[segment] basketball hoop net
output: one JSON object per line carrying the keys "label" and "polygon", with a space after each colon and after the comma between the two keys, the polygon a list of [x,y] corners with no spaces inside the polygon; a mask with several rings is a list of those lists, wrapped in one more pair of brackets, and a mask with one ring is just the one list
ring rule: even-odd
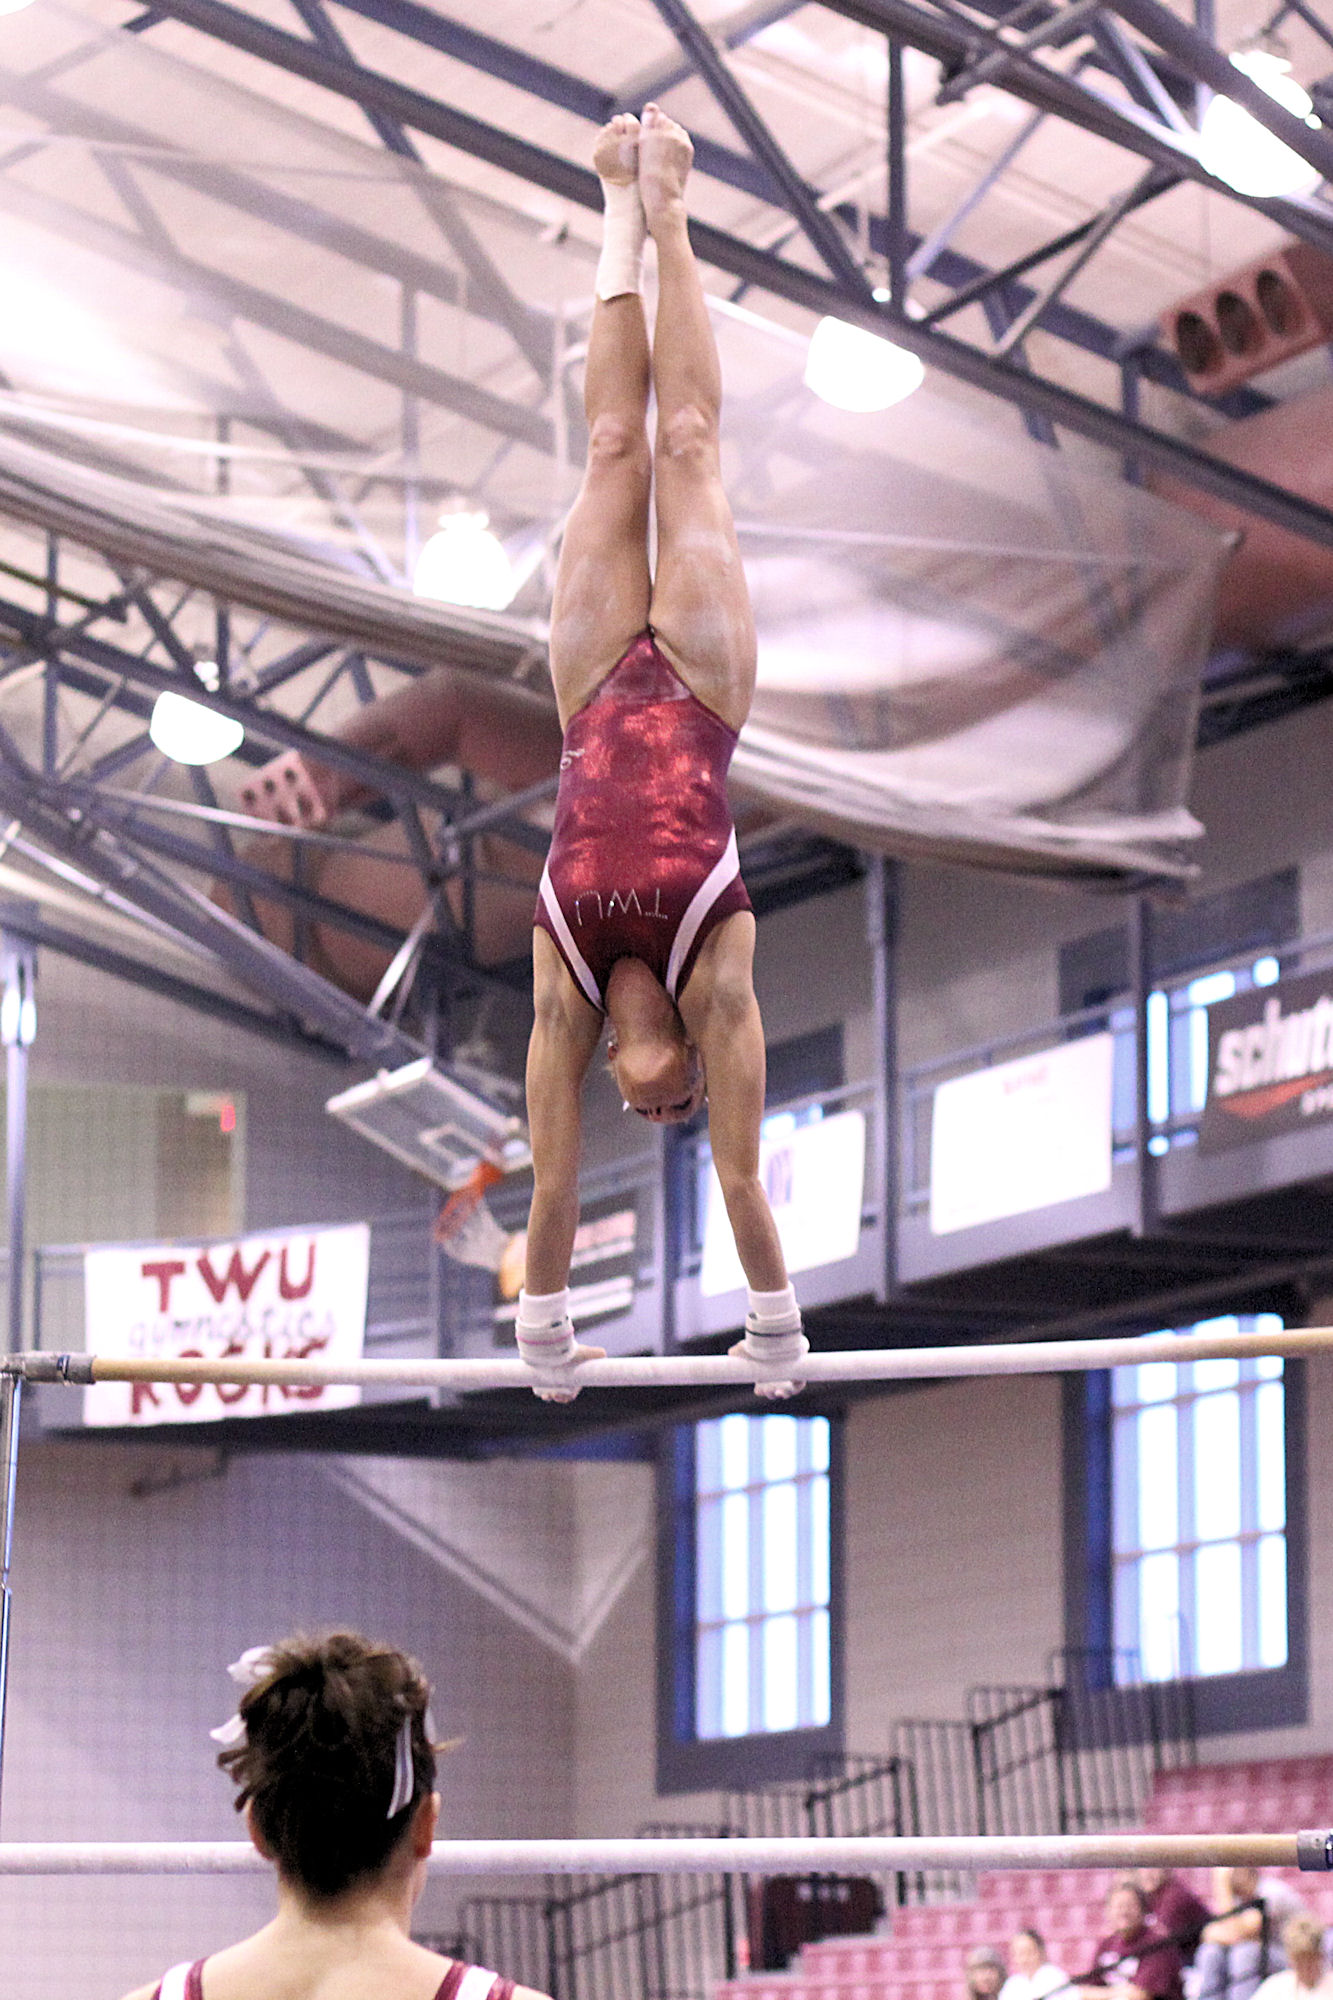
{"label": "basketball hoop net", "polygon": [[495,1218],[485,1199],[488,1190],[504,1178],[502,1171],[490,1162],[484,1160],[479,1162],[467,1179],[445,1202],[435,1223],[434,1236],[446,1254],[457,1262],[498,1273],[512,1236]]}

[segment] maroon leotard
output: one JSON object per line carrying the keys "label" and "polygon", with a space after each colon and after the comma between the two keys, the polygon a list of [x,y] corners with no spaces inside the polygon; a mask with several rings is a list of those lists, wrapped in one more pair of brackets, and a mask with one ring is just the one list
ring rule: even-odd
{"label": "maroon leotard", "polygon": [[[450,1964],[434,2000],[511,2000],[515,1990],[515,1982],[484,1969],[453,1960]],[[159,1984],[153,2000],[204,2000],[202,1974],[206,1961],[201,1960],[188,1967],[176,1967]]]}
{"label": "maroon leotard", "polygon": [[740,876],[735,834],[726,798],[726,775],[738,735],[692,693],[646,631],[636,639],[566,729],[552,841],[533,922],[550,935],[575,983],[591,1004],[604,1012],[607,984],[615,961],[630,956],[644,961],[674,1002],[683,991],[706,937],[725,917],[752,907]]}

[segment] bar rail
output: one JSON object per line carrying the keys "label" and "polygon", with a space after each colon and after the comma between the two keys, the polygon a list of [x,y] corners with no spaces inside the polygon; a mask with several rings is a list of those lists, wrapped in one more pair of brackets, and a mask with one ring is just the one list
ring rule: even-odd
{"label": "bar rail", "polygon": [[644,1355],[586,1361],[558,1371],[540,1371],[517,1359],[452,1359],[270,1360],[239,1355],[203,1358],[24,1353],[0,1356],[0,1379],[85,1387],[101,1381],[248,1384],[401,1386],[461,1392],[542,1387],[641,1388],[696,1386],[761,1386],[793,1376],[808,1384],[1087,1372],[1165,1360],[1177,1362],[1274,1356],[1293,1358],[1333,1352],[1333,1326],[1241,1333],[1164,1333],[1133,1337],[811,1353],[795,1365],[764,1366],[733,1355]]}
{"label": "bar rail", "polygon": [[[918,1869],[1008,1870],[1087,1868],[1250,1866],[1323,1872],[1333,1869],[1333,1831],[1310,1830],[1245,1834],[1108,1834],[934,1838],[857,1836],[825,1838],[635,1838],[588,1840],[458,1840],[436,1843],[428,1867],[433,1874],[451,1876],[609,1873],[674,1875],[742,1873],[758,1876],[816,1872],[887,1873]],[[0,1843],[0,1875],[179,1875],[265,1872],[269,1866],[246,1841],[222,1842]]]}

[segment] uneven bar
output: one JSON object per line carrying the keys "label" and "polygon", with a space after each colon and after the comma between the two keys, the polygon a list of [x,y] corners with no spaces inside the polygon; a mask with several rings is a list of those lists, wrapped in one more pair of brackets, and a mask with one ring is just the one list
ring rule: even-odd
{"label": "uneven bar", "polygon": [[556,1372],[534,1370],[518,1359],[439,1359],[277,1360],[234,1355],[212,1358],[31,1353],[0,1356],[0,1378],[11,1375],[29,1383],[80,1386],[107,1382],[206,1383],[293,1386],[354,1385],[462,1392],[543,1387],[658,1388],[751,1386],[795,1377],[811,1385],[879,1381],[1025,1375],[1094,1371],[1159,1361],[1188,1362],[1218,1358],[1301,1357],[1333,1352],[1333,1326],[1258,1333],[1211,1334],[1156,1334],[1139,1337],[810,1353],[797,1367],[763,1367],[735,1355],[631,1356],[584,1362]]}
{"label": "uneven bar", "polygon": [[[776,1874],[821,1872],[878,1873],[931,1869],[973,1871],[1017,1869],[1240,1866],[1328,1870],[1333,1834],[1317,1830],[1298,1833],[1167,1835],[1147,1833],[1002,1837],[659,1838],[580,1840],[459,1840],[436,1843],[429,1866],[432,1873],[452,1876],[570,1874]],[[268,1866],[246,1841],[223,1842],[73,1843],[0,1843],[0,1876],[233,1874],[267,1871]]]}

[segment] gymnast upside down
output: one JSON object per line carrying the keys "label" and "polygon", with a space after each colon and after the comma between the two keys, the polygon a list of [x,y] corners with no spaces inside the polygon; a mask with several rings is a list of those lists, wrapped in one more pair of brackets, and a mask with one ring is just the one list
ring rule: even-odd
{"label": "gymnast upside down", "polygon": [[[608,1020],[610,1065],[626,1105],[657,1124],[686,1121],[707,1101],[711,1149],[749,1291],[745,1354],[787,1367],[808,1351],[773,1217],[757,1170],[765,1078],[764,1034],[751,976],[756,925],[741,877],[726,795],[726,772],[753,695],[757,651],[753,615],[719,463],[720,364],[688,232],[684,191],[693,151],[687,134],[653,103],[642,117],[618,116],[600,134],[593,153],[607,212],[584,385],[590,439],[584,481],[565,530],[552,611],[549,657],[564,741],[553,839],[539,894],[533,939],[535,1021],[527,1059],[527,1101],[535,1180],[516,1330],[523,1359],[549,1370],[601,1353],[576,1344],[566,1290],[578,1217],[582,1084]],[[639,283],[645,233],[656,242],[660,293],[651,351]],[[657,559],[649,572],[649,498],[656,500]],[[655,452],[646,431],[650,384],[658,402]]]}

